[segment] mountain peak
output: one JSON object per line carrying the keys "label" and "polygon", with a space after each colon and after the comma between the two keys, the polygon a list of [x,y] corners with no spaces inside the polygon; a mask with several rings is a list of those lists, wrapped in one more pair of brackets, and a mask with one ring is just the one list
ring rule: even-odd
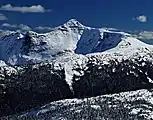
{"label": "mountain peak", "polygon": [[76,19],[72,18],[73,19],[70,19],[66,22],[74,22],[72,23],[76,22],[80,22]]}
{"label": "mountain peak", "polygon": [[85,26],[81,24],[78,20],[74,19],[71,19],[67,21],[64,25],[68,26],[69,27],[83,27]]}

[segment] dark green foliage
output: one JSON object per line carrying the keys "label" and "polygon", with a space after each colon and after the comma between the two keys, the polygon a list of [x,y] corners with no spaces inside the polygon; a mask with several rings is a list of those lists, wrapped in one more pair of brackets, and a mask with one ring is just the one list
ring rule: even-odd
{"label": "dark green foliage", "polygon": [[112,60],[106,65],[101,64],[103,63],[99,64],[101,65],[95,64],[91,61],[89,61],[87,65],[88,68],[85,72],[84,70],[84,75],[79,78],[80,80],[75,80],[76,78],[78,79],[77,75],[73,77],[73,85],[75,96],[76,97],[86,97],[100,95],[102,94],[115,93],[123,91],[135,90],[137,89],[153,87],[153,84],[149,83],[149,81],[147,77],[150,77],[152,80],[153,76],[152,74],[153,72],[153,66],[151,62],[147,61],[139,60],[141,61],[134,60],[136,61],[128,60],[122,60],[122,62],[118,62],[117,60]]}
{"label": "dark green foliage", "polygon": [[6,87],[7,86],[5,90],[6,94],[1,95],[0,104],[1,108],[0,112],[0,116],[11,114],[19,112],[28,110],[29,109],[43,105],[52,101],[53,101],[66,98],[70,98],[72,97],[72,93],[69,88],[65,80],[65,74],[64,69],[60,70],[53,70],[52,65],[48,64],[49,65],[41,65],[37,68],[32,67],[34,66],[30,66],[30,65],[25,67],[23,72],[17,77],[14,77],[14,74],[13,74],[9,76],[12,82],[10,83],[6,83]]}
{"label": "dark green foliage", "polygon": [[[126,91],[134,90],[144,88],[148,89],[153,87],[153,86],[149,81],[148,77],[153,79],[153,67],[152,62],[142,60],[138,59],[132,60],[123,60],[119,63],[117,60],[113,60],[109,61],[109,64],[104,64],[96,59],[97,61],[95,62],[94,58],[91,58],[86,65],[87,69],[82,71],[84,71],[84,75],[80,76],[74,75],[73,78],[73,83],[72,85],[73,89],[73,93],[71,90],[65,79],[65,72],[64,68],[56,70],[54,68],[54,64],[48,63],[35,65],[31,65],[23,66],[22,69],[17,69],[20,67],[15,67],[16,73],[13,72],[8,74],[8,70],[4,68],[0,69],[0,110],[0,116],[22,112],[30,109],[36,107],[38,107],[50,102],[63,99],[77,97],[79,98],[95,96],[104,94],[115,93]],[[72,70],[78,71],[78,72],[83,70],[79,67]]]}

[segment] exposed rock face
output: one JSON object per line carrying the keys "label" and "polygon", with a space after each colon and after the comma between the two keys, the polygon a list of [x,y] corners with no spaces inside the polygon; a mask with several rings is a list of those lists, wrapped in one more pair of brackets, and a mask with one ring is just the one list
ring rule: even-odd
{"label": "exposed rock face", "polygon": [[109,64],[103,64],[102,62],[94,61],[94,59],[90,59],[86,64],[86,70],[79,67],[75,67],[74,71],[80,72],[83,70],[84,74],[79,76],[79,75],[74,74],[73,77],[72,90],[65,79],[65,69],[61,66],[57,69],[55,69],[55,65],[52,63],[44,63],[35,65],[31,65],[19,67],[10,68],[6,67],[1,67],[0,71],[1,75],[0,77],[1,87],[0,85],[1,92],[0,105],[1,109],[0,114],[2,116],[28,110],[28,109],[40,106],[50,102],[67,98],[71,98],[75,97],[79,98],[95,96],[103,94],[114,93],[123,91],[127,91],[134,90],[142,88],[152,88],[153,86],[152,81],[153,77],[152,72],[153,74],[153,67],[152,62],[142,60],[144,59],[123,60],[120,62],[116,60],[112,60],[107,63]]}

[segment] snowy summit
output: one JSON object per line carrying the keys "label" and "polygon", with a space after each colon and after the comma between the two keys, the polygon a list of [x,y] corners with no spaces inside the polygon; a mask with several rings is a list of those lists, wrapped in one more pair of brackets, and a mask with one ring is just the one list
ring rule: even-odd
{"label": "snowy summit", "polygon": [[66,23],[57,27],[53,28],[52,31],[47,33],[41,34],[35,33],[37,32],[30,31],[26,33],[19,33],[19,32],[7,34],[6,36],[2,36],[0,39],[0,60],[3,60],[6,64],[15,65],[28,64],[32,63],[36,63],[44,61],[50,61],[60,56],[61,57],[66,53],[71,53],[72,57],[75,54],[81,54],[83,55],[99,53],[104,54],[112,54],[116,53],[128,55],[133,55],[136,50],[142,49],[146,47],[151,50],[153,47],[152,45],[149,45],[133,37],[130,34],[122,32],[117,32],[117,31],[105,28],[93,28],[82,25],[80,22],[75,19],[71,19]]}

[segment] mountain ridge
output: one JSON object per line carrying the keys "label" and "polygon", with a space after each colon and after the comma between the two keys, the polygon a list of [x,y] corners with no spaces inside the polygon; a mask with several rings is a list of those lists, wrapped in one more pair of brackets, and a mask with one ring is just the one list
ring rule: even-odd
{"label": "mountain ridge", "polygon": [[[30,31],[26,33],[20,33],[18,32],[7,35],[0,38],[0,59],[11,65],[20,65],[33,63],[37,63],[45,61],[51,61],[56,58],[59,54],[64,53],[68,51],[73,53],[74,54],[83,54],[83,55],[95,53],[99,52],[103,53],[104,52],[111,51],[111,49],[115,49],[118,47],[119,49],[119,44],[121,44],[121,46],[126,46],[122,44],[129,44],[129,38],[134,40],[130,42],[134,42],[139,45],[138,47],[144,46],[148,47],[149,46],[144,43],[140,44],[140,43],[137,39],[132,37],[130,34],[123,32],[118,32],[104,28],[95,28],[87,27],[83,25],[78,21],[76,19],[72,19],[70,20],[64,24],[54,28],[53,29],[52,31],[47,33],[41,34],[35,33],[37,32]],[[116,51],[122,51],[121,48]],[[134,43],[131,47],[135,47]]]}

